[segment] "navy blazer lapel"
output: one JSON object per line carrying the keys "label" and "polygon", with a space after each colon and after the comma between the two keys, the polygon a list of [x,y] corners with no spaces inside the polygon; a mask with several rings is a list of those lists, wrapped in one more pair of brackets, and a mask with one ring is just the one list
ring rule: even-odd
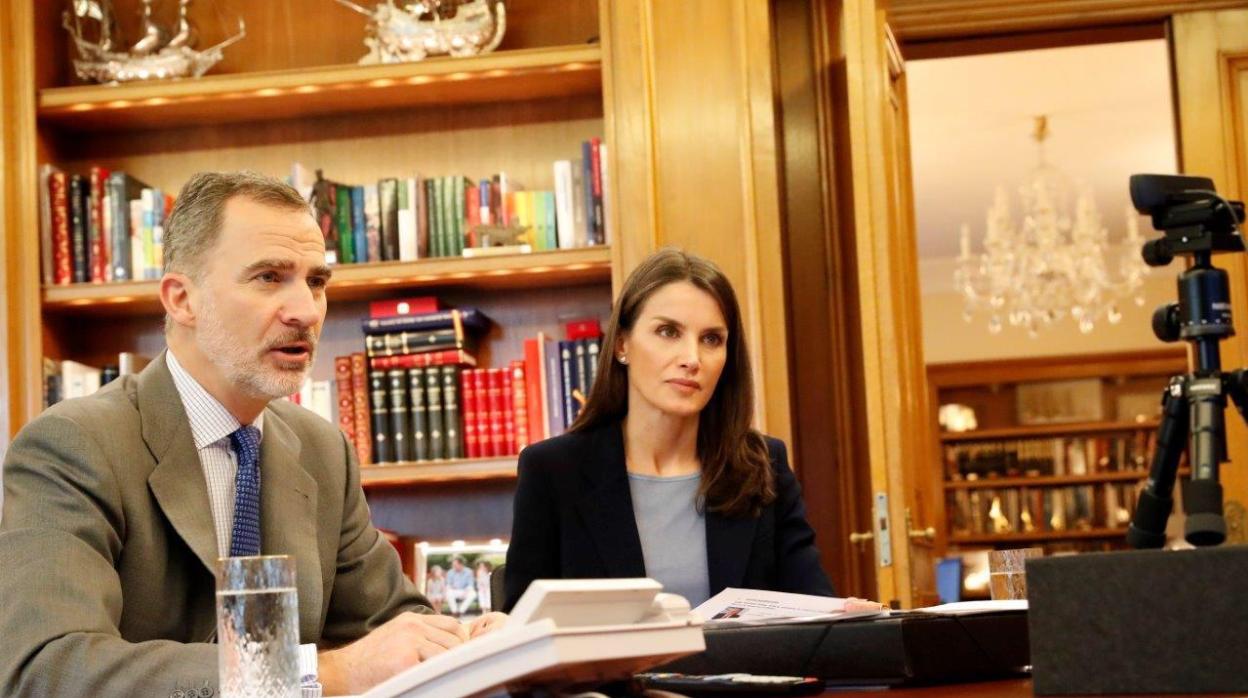
{"label": "navy blazer lapel", "polygon": [[590,441],[582,456],[584,460],[579,469],[583,476],[581,496],[576,503],[576,507],[610,577],[645,577],[644,559],[629,488],[621,427],[617,424],[587,433]]}
{"label": "navy blazer lapel", "polygon": [[753,541],[758,522],[757,517],[735,518],[728,518],[716,512],[706,511],[707,552],[708,572],[710,591],[714,594],[727,587],[742,588],[746,570],[753,546]]}

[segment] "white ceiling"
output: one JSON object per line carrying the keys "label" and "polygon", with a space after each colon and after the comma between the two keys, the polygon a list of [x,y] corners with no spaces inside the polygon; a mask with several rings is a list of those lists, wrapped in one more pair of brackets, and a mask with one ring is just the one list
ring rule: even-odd
{"label": "white ceiling", "polygon": [[[907,62],[912,159],[919,257],[926,261],[958,255],[958,232],[962,223],[970,223],[974,250],[979,251],[985,213],[997,184],[1004,185],[1017,211],[1016,187],[1037,162],[1037,149],[1031,137],[1035,115],[1047,114],[1050,134],[1045,146],[1047,159],[1076,183],[1090,184],[1112,239],[1118,239],[1124,228],[1124,207],[1129,204],[1128,175],[1141,172],[1172,173],[1176,171],[1176,144],[1166,42],[1149,40]],[[1141,234],[1153,232],[1146,219],[1141,219]]]}

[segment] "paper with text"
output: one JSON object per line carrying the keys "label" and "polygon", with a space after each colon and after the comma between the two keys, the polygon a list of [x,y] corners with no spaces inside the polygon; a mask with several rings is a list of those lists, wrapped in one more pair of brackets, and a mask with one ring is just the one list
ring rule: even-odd
{"label": "paper with text", "polygon": [[702,618],[708,627],[720,627],[732,625],[757,625],[777,623],[820,622],[882,615],[886,613],[881,604],[854,598],[827,597],[762,590],[727,588],[696,608],[694,612]]}

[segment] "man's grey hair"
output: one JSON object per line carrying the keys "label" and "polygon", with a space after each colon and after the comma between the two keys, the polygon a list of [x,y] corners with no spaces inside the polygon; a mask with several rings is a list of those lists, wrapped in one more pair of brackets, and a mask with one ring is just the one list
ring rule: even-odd
{"label": "man's grey hair", "polygon": [[[240,196],[261,204],[294,211],[304,211],[313,216],[309,203],[292,187],[279,179],[248,171],[233,172],[200,172],[192,176],[181,189],[164,226],[163,271],[184,273],[197,283],[202,280],[209,252],[215,245],[220,235],[225,206],[230,199]],[[166,332],[171,326],[171,319],[166,317]]]}

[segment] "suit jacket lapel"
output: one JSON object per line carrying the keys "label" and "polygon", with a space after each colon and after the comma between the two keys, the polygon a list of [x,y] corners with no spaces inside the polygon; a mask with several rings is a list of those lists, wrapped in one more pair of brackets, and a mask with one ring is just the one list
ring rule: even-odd
{"label": "suit jacket lapel", "polygon": [[162,353],[138,377],[137,396],[142,435],[157,465],[148,478],[149,487],[165,516],[178,534],[210,573],[215,575],[218,554],[215,530],[205,477],[192,437],[189,421]]}
{"label": "suit jacket lapel", "polygon": [[742,587],[751,551],[757,525],[757,518],[728,518],[716,512],[706,511],[707,556],[710,591],[712,595],[727,587]]}
{"label": "suit jacket lapel", "polygon": [[583,494],[577,502],[577,509],[609,575],[613,577],[645,577],[644,557],[635,518],[627,476],[622,431],[618,424],[597,431],[591,438],[590,447],[584,455],[585,461],[581,469],[583,476]]}
{"label": "suit jacket lapel", "polygon": [[323,592],[316,517],[317,484],[302,466],[300,443],[297,436],[272,409],[266,409],[261,447],[261,536],[263,553],[292,555],[295,559],[301,621],[301,629],[305,636],[319,628]]}

